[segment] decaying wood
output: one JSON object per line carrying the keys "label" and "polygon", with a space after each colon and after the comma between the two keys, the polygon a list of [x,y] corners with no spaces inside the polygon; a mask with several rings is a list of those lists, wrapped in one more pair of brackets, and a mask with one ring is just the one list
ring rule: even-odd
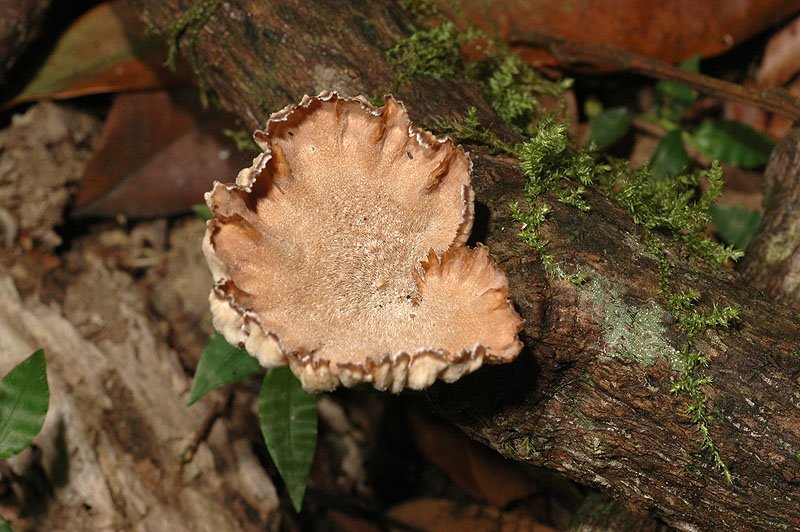
{"label": "decaying wood", "polygon": [[[140,226],[130,234],[114,228],[97,236],[105,245],[88,238],[57,257],[48,252],[61,241],[52,228],[62,222],[61,213],[99,131],[99,123],[89,115],[51,103],[41,103],[14,117],[11,125],[0,132],[2,150],[0,208],[5,214],[3,222],[15,226],[0,247],[0,374],[4,374],[39,347],[45,350],[52,401],[44,427],[30,449],[0,465],[1,511],[17,530],[273,530],[281,526],[277,492],[252,448],[250,433],[244,433],[222,414],[227,403],[220,392],[190,408],[185,404],[190,382],[178,353],[167,343],[165,331],[151,318],[152,310],[181,321],[182,332],[172,337],[172,345],[188,353],[200,354],[201,346],[191,344],[191,338],[208,338],[207,290],[186,290],[212,282],[197,246],[206,227],[198,218],[174,226],[167,251],[167,223],[163,220]],[[159,265],[137,284],[124,269],[142,268],[142,264]],[[121,243],[130,256],[108,257],[113,242]],[[159,294],[147,299],[140,288],[144,284]],[[149,246],[130,245],[135,239],[149,240]]]}
{"label": "decaying wood", "polygon": [[[646,237],[623,210],[595,193],[587,194],[593,210],[584,213],[552,201],[554,209],[544,228],[550,251],[564,269],[590,273],[590,281],[580,286],[547,277],[536,255],[517,237],[518,228],[509,215],[508,204],[521,198],[524,180],[512,158],[488,156],[480,147],[470,146],[475,160],[475,186],[478,205],[475,239],[486,243],[510,276],[515,304],[527,322],[525,332],[526,352],[512,365],[486,368],[454,385],[438,385],[429,393],[435,408],[467,432],[507,456],[555,469],[582,483],[600,487],[629,506],[647,512],[680,529],[771,530],[800,527],[800,324],[792,310],[764,296],[733,272],[713,270],[674,247],[667,250],[675,264],[674,289],[693,287],[702,294],[700,306],[731,305],[741,308],[742,323],[729,330],[710,331],[695,338],[695,344],[711,361],[700,373],[714,380],[703,388],[718,419],[709,432],[735,478],[730,484],[699,446],[699,433],[686,412],[690,399],[669,392],[677,373],[666,360],[683,346],[684,338],[665,310],[657,261],[647,252]],[[405,15],[396,4],[385,0],[320,2],[239,0],[222,3],[193,40],[184,39],[180,45],[198,57],[205,77],[225,105],[256,127],[273,111],[323,89],[373,96],[387,90],[393,75],[384,51],[408,31]],[[501,127],[476,87],[462,81],[419,79],[404,84],[397,96],[407,104],[415,122],[425,124],[437,116],[455,116],[474,105],[486,124]],[[165,33],[182,13],[178,0],[145,0],[144,18]],[[637,357],[637,344],[648,343],[660,357]]]}
{"label": "decaying wood", "polygon": [[10,460],[5,476],[25,477],[30,485],[40,485],[40,491],[24,492],[22,483],[11,484],[22,491],[16,497],[25,504],[28,517],[21,521],[13,519],[15,530],[274,530],[279,526],[278,497],[247,438],[231,436],[225,420],[213,414],[220,405],[208,400],[189,409],[185,404],[189,382],[176,354],[153,335],[153,325],[144,315],[144,301],[128,275],[109,270],[98,256],[91,259],[85,270],[68,289],[63,306],[20,297],[12,277],[0,273],[0,361],[3,374],[36,349],[45,348],[52,401],[45,424],[33,448]]}

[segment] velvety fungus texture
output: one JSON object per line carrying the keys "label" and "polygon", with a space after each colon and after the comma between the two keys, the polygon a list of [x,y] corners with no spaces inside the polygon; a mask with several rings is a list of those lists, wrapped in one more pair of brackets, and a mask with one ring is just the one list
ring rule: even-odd
{"label": "velvety fungus texture", "polygon": [[343,98],[334,93],[323,93],[277,112],[254,137],[264,150],[233,184],[217,183],[205,197],[212,212],[203,248],[216,283],[209,297],[215,326],[231,343],[242,346],[267,368],[289,364],[307,391],[317,392],[367,382],[382,390],[423,389],[439,378],[452,382],[488,362],[508,362],[517,356],[522,345],[517,336],[523,322],[510,304],[507,279],[483,245],[471,250],[465,246],[473,222],[474,200],[470,182],[471,161],[462,148],[413,126],[402,104],[387,96],[384,107],[375,107],[362,98]]}

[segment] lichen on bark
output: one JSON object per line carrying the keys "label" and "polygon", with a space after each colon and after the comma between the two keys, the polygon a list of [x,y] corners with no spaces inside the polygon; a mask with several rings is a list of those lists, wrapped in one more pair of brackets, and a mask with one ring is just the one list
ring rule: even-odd
{"label": "lichen on bark", "polygon": [[[679,351],[665,338],[666,330],[665,323],[670,313],[653,301],[639,307],[625,302],[618,288],[609,285],[609,281],[594,275],[591,282],[591,302],[599,312],[603,323],[605,351],[608,355],[633,360],[641,364],[650,365],[663,358],[674,371],[680,371],[682,365]],[[586,298],[589,294],[581,293]]]}

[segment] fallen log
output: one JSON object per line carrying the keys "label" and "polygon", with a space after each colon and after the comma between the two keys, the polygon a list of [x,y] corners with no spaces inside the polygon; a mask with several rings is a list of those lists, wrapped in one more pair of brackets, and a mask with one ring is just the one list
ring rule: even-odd
{"label": "fallen log", "polygon": [[[694,399],[685,393],[672,393],[687,335],[669,311],[662,288],[663,266],[650,245],[652,236],[635,224],[627,211],[594,190],[585,195],[592,209],[586,213],[556,201],[542,231],[550,253],[565,270],[588,273],[589,281],[578,284],[548,276],[536,252],[519,238],[520,224],[513,220],[508,204],[522,200],[525,181],[516,159],[470,145],[475,162],[474,185],[478,204],[475,239],[487,244],[510,278],[514,303],[525,320],[525,353],[512,365],[484,369],[454,385],[436,385],[429,394],[435,409],[470,434],[508,457],[552,468],[579,482],[598,487],[628,505],[684,530],[769,530],[800,527],[800,326],[792,309],[770,299],[736,273],[710,266],[677,245],[667,244],[661,252],[672,260],[671,284],[675,290],[697,289],[700,307],[738,307],[740,319],[733,327],[708,329],[693,337],[693,345],[709,362],[690,375],[697,380],[708,416],[706,446],[699,426],[690,413]],[[239,0],[227,2],[195,2],[186,13],[178,0],[144,0],[143,18],[155,28],[176,39],[223,104],[255,128],[263,124],[270,113],[306,95],[334,89],[346,95],[380,95],[390,87],[394,72],[384,53],[410,30],[409,16],[397,5],[386,0],[321,2]],[[503,138],[510,136],[474,84],[462,80],[418,78],[402,84],[396,96],[405,102],[416,124],[431,124],[436,117],[462,115],[470,107]],[[714,451],[731,474],[730,481],[713,460]]]}

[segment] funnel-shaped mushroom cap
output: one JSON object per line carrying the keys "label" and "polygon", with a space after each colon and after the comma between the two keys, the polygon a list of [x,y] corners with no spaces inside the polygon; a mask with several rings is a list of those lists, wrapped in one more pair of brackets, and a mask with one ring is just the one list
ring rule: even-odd
{"label": "funnel-shaped mushroom cap", "polygon": [[307,391],[321,391],[370,381],[377,389],[425,388],[438,377],[450,382],[478,368],[484,361],[499,362],[512,360],[522,348],[517,336],[523,322],[510,304],[507,280],[482,245],[473,250],[465,247],[473,220],[473,196],[470,184],[471,161],[460,147],[413,127],[403,106],[389,96],[382,108],[375,108],[362,98],[349,99],[327,92],[272,115],[265,130],[255,134],[264,151],[250,168],[241,171],[235,184],[216,184],[206,198],[212,213],[203,247],[216,283],[210,297],[215,326],[231,343],[242,345],[267,368],[289,364]]}

